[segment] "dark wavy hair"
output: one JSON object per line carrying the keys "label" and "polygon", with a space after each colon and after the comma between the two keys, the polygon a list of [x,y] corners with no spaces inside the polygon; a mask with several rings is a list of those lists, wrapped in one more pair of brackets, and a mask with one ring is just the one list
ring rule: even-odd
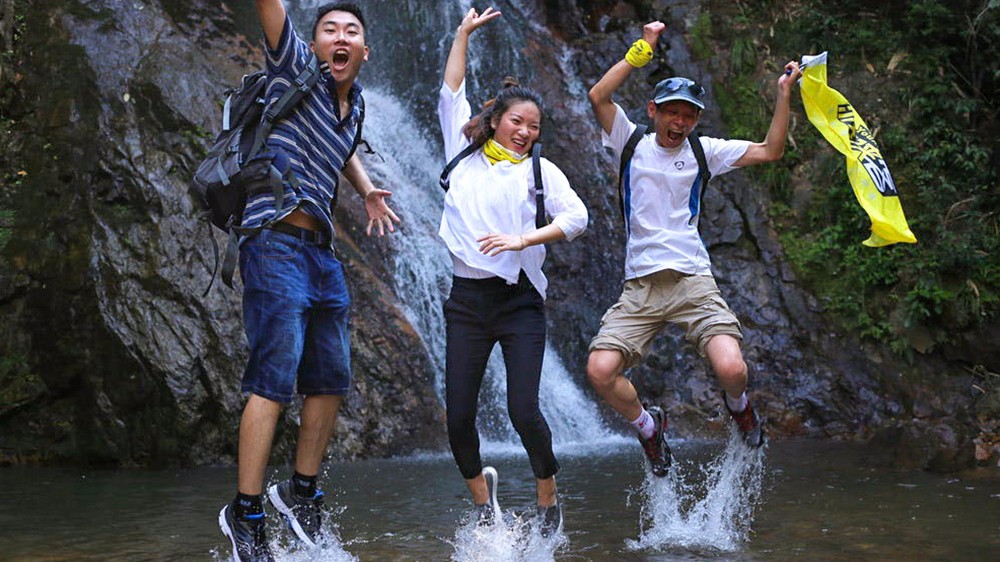
{"label": "dark wavy hair", "polygon": [[495,97],[483,103],[483,108],[481,112],[473,117],[462,129],[463,134],[469,139],[472,144],[481,145],[494,136],[495,132],[491,122],[494,116],[502,116],[513,104],[526,101],[533,103],[538,107],[540,114],[544,119],[544,108],[540,94],[535,90],[520,84],[517,79],[507,76],[503,81],[500,89]]}
{"label": "dark wavy hair", "polygon": [[351,2],[330,2],[320,6],[316,11],[313,29],[313,37],[315,40],[316,30],[322,19],[326,14],[332,11],[341,11],[350,13],[356,17],[360,21],[363,33],[367,31],[367,24],[360,6]]}

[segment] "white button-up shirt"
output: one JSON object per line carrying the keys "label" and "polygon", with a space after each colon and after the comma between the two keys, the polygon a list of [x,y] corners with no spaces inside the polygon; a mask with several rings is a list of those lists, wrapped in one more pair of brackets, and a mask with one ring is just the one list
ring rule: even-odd
{"label": "white button-up shirt", "polygon": [[[452,255],[456,276],[471,278],[500,277],[512,284],[517,282],[521,269],[544,299],[548,282],[541,269],[546,255],[545,245],[535,245],[520,251],[506,251],[491,257],[480,252],[478,239],[490,233],[520,235],[535,230],[536,211],[534,181],[530,156],[518,164],[503,160],[491,165],[480,149],[460,162],[451,173],[449,190],[446,195],[439,234]],[[546,212],[570,241],[586,230],[588,219],[587,208],[570,186],[567,178],[553,163],[542,157],[541,166]],[[471,119],[471,107],[465,96],[465,81],[455,93],[443,84],[440,91],[438,110],[443,137],[446,163],[470,144],[460,130]]]}

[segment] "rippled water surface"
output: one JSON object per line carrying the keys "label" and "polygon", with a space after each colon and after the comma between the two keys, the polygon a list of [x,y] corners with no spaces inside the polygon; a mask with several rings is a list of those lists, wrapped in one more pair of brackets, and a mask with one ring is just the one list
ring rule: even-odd
{"label": "rippled water surface", "polygon": [[[448,455],[330,465],[324,480],[328,502],[338,507],[335,518],[344,548],[317,552],[295,550],[275,516],[270,529],[281,560],[439,561],[450,560],[668,561],[683,560],[1000,560],[1000,481],[995,470],[958,475],[899,472],[866,467],[864,448],[827,442],[779,442],[757,457],[744,455],[721,442],[675,442],[676,469],[672,480],[646,481],[638,447],[627,439],[587,449],[570,445],[559,451],[563,469],[558,478],[565,512],[565,534],[549,545],[527,547],[502,535],[470,537],[459,532],[461,516],[467,506],[465,486]],[[0,560],[228,560],[229,547],[216,525],[218,509],[233,493],[235,471],[229,467],[178,471],[79,471],[60,469],[0,469]],[[484,455],[500,472],[499,496],[509,519],[533,503],[533,482],[525,457],[498,449]]]}

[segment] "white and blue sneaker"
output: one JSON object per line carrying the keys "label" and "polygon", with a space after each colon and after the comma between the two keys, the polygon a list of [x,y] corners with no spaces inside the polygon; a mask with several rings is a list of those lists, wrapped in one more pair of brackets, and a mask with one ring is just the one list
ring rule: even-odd
{"label": "white and blue sneaker", "polygon": [[234,562],[274,562],[274,558],[268,543],[265,526],[265,517],[263,513],[245,518],[236,517],[232,504],[226,504],[219,513],[219,524],[222,531],[232,543]]}
{"label": "white and blue sneaker", "polygon": [[310,498],[300,496],[295,493],[293,485],[290,479],[268,487],[268,497],[271,503],[286,519],[290,528],[299,539],[309,547],[314,547],[318,545],[322,522],[323,492],[317,490],[314,496]]}

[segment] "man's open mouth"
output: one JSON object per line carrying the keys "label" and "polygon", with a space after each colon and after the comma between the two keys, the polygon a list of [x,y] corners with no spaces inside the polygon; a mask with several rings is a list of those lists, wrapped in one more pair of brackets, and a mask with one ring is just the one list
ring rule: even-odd
{"label": "man's open mouth", "polygon": [[342,69],[347,66],[350,60],[350,56],[348,50],[338,50],[334,51],[332,59],[333,67],[337,69]]}

